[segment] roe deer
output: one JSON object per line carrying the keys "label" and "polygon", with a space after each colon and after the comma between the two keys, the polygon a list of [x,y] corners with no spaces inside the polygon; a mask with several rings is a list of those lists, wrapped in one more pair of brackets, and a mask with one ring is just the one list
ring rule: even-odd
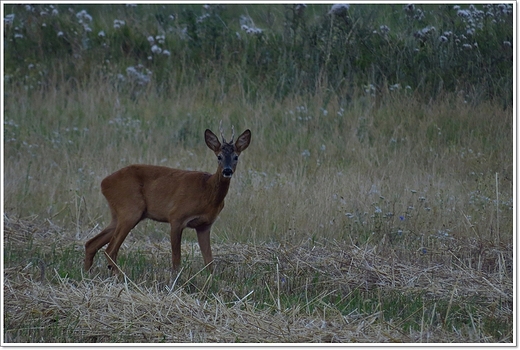
{"label": "roe deer", "polygon": [[220,128],[222,144],[214,133],[208,129],[205,130],[205,143],[217,155],[218,163],[217,171],[213,174],[196,171],[179,170],[166,167],[149,165],[131,165],[121,169],[106,177],[101,183],[101,190],[109,205],[112,218],[110,224],[100,233],[85,243],[85,257],[84,266],[87,271],[92,267],[94,256],[101,247],[108,243],[105,253],[108,261],[108,268],[113,269],[121,245],[131,230],[142,220],[146,218],[161,222],[169,222],[171,229],[172,265],[175,271],[181,264],[181,236],[185,227],[195,229],[205,265],[214,270],[210,241],[210,229],[224,206],[224,199],[228,191],[231,178],[236,169],[238,157],[250,144],[251,134],[249,129],[243,132],[233,144],[234,130],[230,143],[224,140],[221,121]]}

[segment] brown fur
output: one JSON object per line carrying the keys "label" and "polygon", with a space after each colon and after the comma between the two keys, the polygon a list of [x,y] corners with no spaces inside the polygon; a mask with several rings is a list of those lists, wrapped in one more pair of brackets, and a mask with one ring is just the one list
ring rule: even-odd
{"label": "brown fur", "polygon": [[210,244],[210,229],[224,206],[224,200],[229,188],[231,176],[235,170],[239,154],[249,146],[251,134],[247,129],[234,143],[220,143],[218,139],[210,130],[205,130],[205,142],[219,159],[217,171],[213,174],[196,171],[188,171],[153,165],[133,165],[123,168],[108,176],[101,183],[101,189],[110,207],[112,219],[109,225],[100,233],[85,243],[85,269],[89,270],[93,263],[93,259],[98,250],[108,243],[106,253],[110,269],[116,261],[119,248],[131,230],[141,221],[146,218],[161,222],[169,222],[171,230],[172,262],[174,270],[180,266],[181,256],[180,247],[182,232],[186,227],[195,229],[205,264],[213,270],[213,259]]}

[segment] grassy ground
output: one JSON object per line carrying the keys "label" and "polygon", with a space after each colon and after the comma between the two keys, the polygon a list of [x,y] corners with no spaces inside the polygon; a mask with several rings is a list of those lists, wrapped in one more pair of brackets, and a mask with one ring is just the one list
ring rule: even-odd
{"label": "grassy ground", "polygon": [[[479,98],[480,85],[469,91],[436,90],[436,98],[429,98],[415,88],[388,89],[388,85],[331,87],[317,85],[315,91],[286,92],[284,97],[264,86],[254,94],[243,79],[247,69],[237,66],[203,76],[168,76],[168,85],[158,79],[155,61],[148,83],[117,83],[103,75],[89,74],[66,78],[69,65],[58,63],[42,73],[50,84],[37,85],[39,66],[22,81],[7,80],[4,96],[4,339],[5,343],[76,342],[420,342],[481,343],[513,342],[513,109],[507,98]],[[228,131],[233,124],[237,133],[249,128],[252,132],[252,144],[241,156],[224,208],[211,233],[217,269],[213,276],[204,271],[194,231],[186,230],[183,239],[183,270],[172,276],[168,225],[144,221],[133,230],[121,248],[118,263],[126,275],[119,278],[108,276],[102,251],[96,258],[91,276],[83,272],[84,243],[109,223],[108,208],[98,186],[103,178],[122,167],[136,162],[212,172],[217,168],[214,156],[203,142],[203,129],[217,130],[220,119]],[[127,63],[120,63],[118,70],[124,72]],[[146,68],[133,67],[146,76]],[[89,71],[82,65],[75,72]]]}
{"label": "grassy ground", "polygon": [[217,273],[212,276],[201,270],[201,257],[193,243],[182,245],[186,260],[179,276],[170,274],[168,243],[132,238],[127,239],[120,261],[126,275],[118,280],[107,275],[83,276],[80,268],[83,242],[60,228],[37,220],[12,220],[6,217],[5,320],[5,342],[148,342],[273,342],[277,343],[334,342],[446,342],[453,343],[476,342],[512,342],[512,262],[508,248],[493,247],[479,254],[473,246],[466,259],[458,258],[454,242],[428,254],[415,253],[412,263],[400,258],[398,252],[388,255],[378,253],[379,246],[332,241],[315,244],[292,245],[286,242],[275,244],[215,244]]}
{"label": "grassy ground", "polygon": [[[21,95],[6,102],[5,235],[5,339],[9,342],[78,342],[235,341],[300,342],[313,341],[512,342],[512,215],[511,112],[486,103],[474,108],[455,98],[424,106],[403,95],[376,108],[370,99],[361,98],[346,110],[329,105],[325,114],[318,96],[308,100],[265,101],[252,105],[232,96],[223,99],[212,114],[205,96],[184,94],[178,98],[159,100],[153,96],[136,102],[119,98],[119,106],[109,103],[111,91],[96,84],[53,98]],[[185,231],[184,269],[179,278],[171,275],[167,225],[143,221],[131,234],[121,249],[119,262],[129,279],[113,280],[106,275],[104,258],[97,256],[93,277],[82,275],[83,243],[108,223],[108,210],[99,190],[100,179],[124,165],[143,162],[189,169],[214,170],[215,159],[201,142],[203,127],[216,128],[219,116],[238,130],[252,128],[253,144],[242,154],[224,210],[213,229],[212,240],[218,268],[214,277],[198,271],[203,267],[193,231]],[[100,303],[86,308],[87,292]],[[263,333],[245,337],[238,335],[264,328]],[[187,307],[195,314],[187,314],[176,307]],[[182,318],[178,327],[171,315]]]}

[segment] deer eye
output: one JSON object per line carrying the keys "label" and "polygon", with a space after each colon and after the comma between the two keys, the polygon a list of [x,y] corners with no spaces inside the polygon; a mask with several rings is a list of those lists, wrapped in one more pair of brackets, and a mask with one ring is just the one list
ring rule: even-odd
{"label": "deer eye", "polygon": [[218,155],[217,158],[219,161],[222,160],[222,156],[220,155]]}
{"label": "deer eye", "polygon": [[238,156],[236,154],[233,159],[236,161],[238,160]]}

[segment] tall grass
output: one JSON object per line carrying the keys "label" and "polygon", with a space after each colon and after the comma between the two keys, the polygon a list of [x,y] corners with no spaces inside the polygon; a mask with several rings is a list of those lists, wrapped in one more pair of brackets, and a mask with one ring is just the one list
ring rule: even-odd
{"label": "tall grass", "polygon": [[139,74],[125,74],[125,68],[143,64],[157,83],[155,87],[168,96],[181,86],[218,75],[222,93],[239,81],[247,98],[254,99],[268,93],[283,98],[295,94],[305,94],[327,89],[332,96],[343,99],[350,89],[363,87],[376,90],[408,88],[424,98],[434,97],[445,91],[462,92],[473,102],[492,97],[510,105],[512,98],[512,7],[507,4],[468,6],[432,5],[359,5],[332,11],[329,5],[215,5],[211,6],[189,5],[24,5],[7,5],[5,70],[11,82],[21,82],[28,87],[55,85],[57,76],[59,81],[71,79],[81,81],[98,71],[116,83],[124,79],[140,84],[147,79]]}
{"label": "tall grass", "polygon": [[[309,235],[336,237],[346,235],[345,228],[357,220],[346,215],[375,215],[378,207],[385,221],[396,228],[400,225],[399,215],[420,215],[429,221],[432,231],[449,229],[469,234],[473,231],[455,229],[466,224],[463,213],[482,223],[476,226],[482,235],[489,235],[487,223],[496,221],[496,206],[508,215],[501,221],[504,229],[511,229],[512,192],[511,133],[510,112],[483,101],[476,110],[459,98],[447,96],[444,100],[425,105],[403,92],[389,93],[380,107],[375,107],[373,96],[362,96],[344,108],[332,102],[324,104],[325,97],[317,95],[306,101],[298,96],[279,103],[273,96],[253,104],[241,98],[240,87],[234,87],[236,93],[223,97],[217,105],[205,92],[215,89],[218,82],[208,80],[204,86],[189,87],[175,97],[165,98],[153,92],[135,102],[108,84],[95,80],[80,89],[68,88],[64,82],[60,91],[40,93],[12,92],[5,105],[5,207],[20,216],[35,214],[51,217],[66,226],[72,221],[86,226],[106,221],[106,206],[98,188],[101,179],[121,167],[133,163],[161,164],[181,168],[214,171],[215,161],[201,139],[206,126],[215,130],[220,119],[240,130],[247,127],[253,130],[253,145],[241,159],[222,219],[236,225],[228,230],[239,233],[234,239],[241,239],[243,229],[255,227],[261,238],[276,234],[286,234],[290,221],[296,237]],[[233,214],[245,207],[256,208],[254,217]],[[495,200],[495,176],[498,172],[500,203]]]}
{"label": "tall grass", "polygon": [[[414,7],[353,5],[344,13],[328,14],[330,6],[310,5],[303,9],[287,6],[108,5],[32,5],[28,7],[7,4],[4,12],[16,14],[6,27],[4,114],[4,209],[8,234],[4,248],[9,292],[25,288],[28,281],[45,281],[76,293],[77,283],[101,290],[110,283],[101,279],[87,280],[81,271],[84,242],[109,223],[108,208],[98,186],[104,177],[128,164],[143,163],[214,172],[217,162],[202,140],[206,127],[215,131],[221,118],[227,128],[252,129],[252,145],[242,154],[219,220],[213,225],[212,240],[220,274],[211,277],[201,272],[195,233],[185,230],[183,252],[185,269],[177,286],[185,299],[203,300],[216,313],[254,290],[244,309],[263,318],[275,314],[288,319],[305,318],[359,322],[379,318],[401,332],[431,330],[440,341],[439,329],[451,342],[464,333],[463,341],[510,341],[513,249],[512,72],[508,42],[512,40],[510,5],[498,5],[462,8],[428,5]],[[169,270],[168,225],[144,221],[133,230],[122,248],[119,262],[128,277],[155,297],[175,281]],[[10,341],[29,341],[34,335],[52,341],[83,341],[88,331],[68,313],[66,327],[44,335],[24,328],[13,301],[5,318]],[[33,319],[35,329],[44,329],[47,312]],[[106,341],[131,341],[133,336],[103,336]],[[95,272],[103,271],[103,257],[96,257]],[[449,30],[453,34],[446,42],[438,38]],[[284,341],[299,340],[282,332]],[[162,49],[160,55],[151,51],[154,44]],[[492,291],[479,298],[486,285]],[[471,50],[462,46],[471,40]]]}

